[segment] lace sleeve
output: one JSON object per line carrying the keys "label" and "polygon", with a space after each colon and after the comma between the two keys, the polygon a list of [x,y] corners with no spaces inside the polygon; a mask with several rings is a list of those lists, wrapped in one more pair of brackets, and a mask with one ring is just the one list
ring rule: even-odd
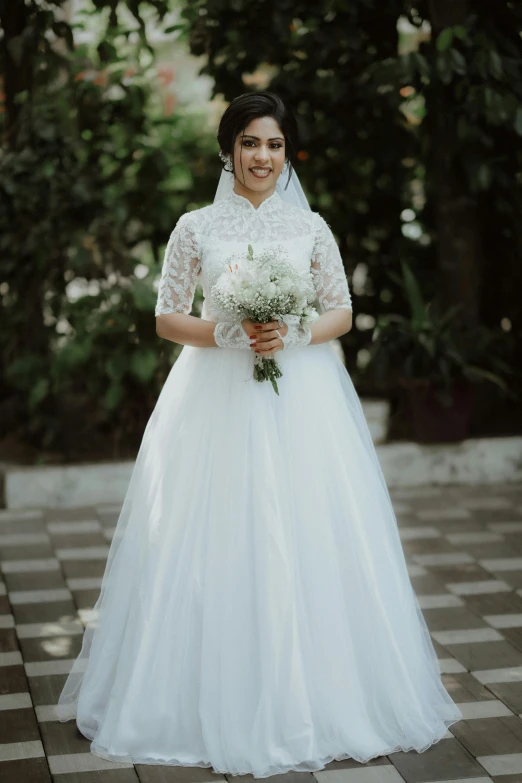
{"label": "lace sleeve", "polygon": [[352,309],[352,303],[350,291],[344,267],[338,246],[327,222],[316,212],[314,246],[312,255],[311,270],[319,303],[324,311],[336,308]]}
{"label": "lace sleeve", "polygon": [[175,312],[190,314],[199,272],[201,268],[198,252],[197,239],[193,224],[189,217],[191,213],[185,213],[178,221],[170,237],[165,251],[155,311],[156,316]]}

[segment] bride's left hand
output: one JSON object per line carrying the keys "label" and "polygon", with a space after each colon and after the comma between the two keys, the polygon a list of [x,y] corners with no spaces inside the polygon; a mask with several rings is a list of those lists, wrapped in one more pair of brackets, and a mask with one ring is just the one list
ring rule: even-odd
{"label": "bride's left hand", "polygon": [[288,330],[288,326],[285,322],[280,328],[277,319],[263,324],[256,324],[256,343],[253,347],[253,351],[262,356],[266,356],[275,353],[285,348],[283,342],[278,335],[277,330],[284,337]]}

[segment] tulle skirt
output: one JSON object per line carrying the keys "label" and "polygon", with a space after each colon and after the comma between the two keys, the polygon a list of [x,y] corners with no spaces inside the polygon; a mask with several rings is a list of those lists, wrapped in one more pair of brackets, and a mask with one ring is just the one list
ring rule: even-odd
{"label": "tulle skirt", "polygon": [[314,772],[333,760],[352,758],[361,762],[398,750],[425,751],[463,716],[441,683],[439,666],[421,610],[411,587],[392,506],[359,401],[349,375],[329,342],[276,353],[283,372],[277,396],[269,383],[252,380],[254,354],[249,350],[184,347],[169,375],[145,430],[110,550],[99,599],[84,634],[82,649],[64,686],[57,709],[60,721],[74,718],[95,755],[118,762],[211,767],[215,772],[262,777],[293,770]]}

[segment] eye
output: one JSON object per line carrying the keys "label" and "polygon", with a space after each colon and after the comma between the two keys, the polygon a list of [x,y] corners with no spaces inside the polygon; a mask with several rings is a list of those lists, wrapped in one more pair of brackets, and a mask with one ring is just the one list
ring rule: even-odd
{"label": "eye", "polygon": [[[242,146],[255,146],[255,142],[250,139],[246,139],[242,141]],[[272,142],[270,145],[271,149],[281,149],[283,146],[283,144],[279,142]]]}

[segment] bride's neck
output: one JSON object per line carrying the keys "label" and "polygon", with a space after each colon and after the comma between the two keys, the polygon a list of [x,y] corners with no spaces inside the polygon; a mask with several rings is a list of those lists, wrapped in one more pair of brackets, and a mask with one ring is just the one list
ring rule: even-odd
{"label": "bride's neck", "polygon": [[236,181],[234,185],[233,190],[236,194],[242,196],[250,201],[255,208],[257,209],[263,201],[270,197],[275,192],[275,187],[270,190],[261,192],[259,193],[249,190]]}

